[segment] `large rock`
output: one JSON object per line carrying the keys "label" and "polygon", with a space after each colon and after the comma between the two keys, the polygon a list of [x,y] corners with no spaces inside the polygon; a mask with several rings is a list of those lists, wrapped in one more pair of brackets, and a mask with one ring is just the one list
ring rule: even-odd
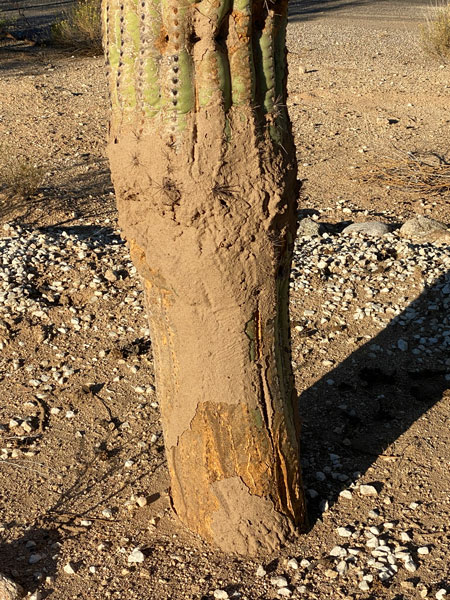
{"label": "large rock", "polygon": [[25,593],[22,587],[7,577],[0,574],[0,600],[19,600],[24,597]]}
{"label": "large rock", "polygon": [[319,223],[309,217],[304,217],[306,218],[301,219],[299,223],[297,234],[300,237],[306,237],[320,235],[320,231],[321,227]]}
{"label": "large rock", "polygon": [[377,221],[368,221],[366,222],[354,223],[344,228],[342,232],[344,234],[361,234],[376,236],[381,236],[389,232],[390,230],[389,226],[385,223]]}
{"label": "large rock", "polygon": [[431,218],[419,215],[405,222],[399,230],[399,234],[403,237],[420,242],[433,242],[441,240],[450,239],[450,231],[445,224]]}

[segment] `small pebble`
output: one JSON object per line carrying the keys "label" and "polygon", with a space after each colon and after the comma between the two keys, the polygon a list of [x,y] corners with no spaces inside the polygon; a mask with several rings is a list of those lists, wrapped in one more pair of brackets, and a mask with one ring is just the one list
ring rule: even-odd
{"label": "small pebble", "polygon": [[261,565],[259,565],[256,571],[256,576],[261,578],[265,576],[267,573],[263,566]]}
{"label": "small pebble", "polygon": [[280,588],[285,587],[287,587],[288,583],[287,579],[285,577],[281,576],[275,576],[270,578],[270,583],[273,585]]}
{"label": "small pebble", "polygon": [[142,551],[138,548],[134,548],[133,550],[128,556],[127,560],[129,564],[136,563],[143,563],[145,559],[145,556]]}
{"label": "small pebble", "polygon": [[352,536],[352,530],[346,527],[338,527],[337,530],[336,530],[339,536],[344,538],[348,538]]}
{"label": "small pebble", "polygon": [[442,588],[438,590],[435,595],[436,600],[443,600],[443,599],[447,594],[447,593],[446,589]]}
{"label": "small pebble", "polygon": [[294,570],[297,570],[299,567],[298,561],[294,558],[290,558],[287,563],[287,567]]}
{"label": "small pebble", "polygon": [[370,583],[364,580],[360,582],[358,586],[360,590],[364,591],[368,591],[370,588]]}
{"label": "small pebble", "polygon": [[337,557],[341,558],[346,556],[347,554],[347,550],[341,546],[335,546],[330,550],[329,555],[333,557]]}
{"label": "small pebble", "polygon": [[300,567],[308,569],[311,565],[311,563],[310,561],[306,559],[302,559],[300,563]]}
{"label": "small pebble", "polygon": [[340,497],[347,499],[352,499],[352,494],[350,490],[342,490],[339,494]]}
{"label": "small pebble", "polygon": [[410,560],[405,561],[404,565],[407,570],[412,573],[416,571],[417,570],[417,566],[412,559],[408,559]]}
{"label": "small pebble", "polygon": [[421,547],[420,546],[417,550],[417,553],[420,555],[426,555],[430,553],[429,547],[425,546]]}
{"label": "small pebble", "polygon": [[359,491],[361,495],[366,496],[373,496],[373,497],[378,495],[378,492],[374,486],[370,485],[360,485],[359,487]]}
{"label": "small pebble", "polygon": [[325,571],[325,576],[331,579],[336,579],[339,575],[340,574],[336,571],[332,569],[329,569]]}
{"label": "small pebble", "polygon": [[63,569],[64,573],[69,574],[67,575],[72,575],[76,573],[76,570],[73,564],[73,563],[70,562],[65,565],[64,565]]}
{"label": "small pebble", "polygon": [[336,570],[338,573],[338,574],[342,576],[343,575],[347,572],[348,568],[348,566],[345,560],[341,560],[336,566]]}
{"label": "small pebble", "polygon": [[423,583],[419,582],[416,587],[416,589],[418,592],[421,598],[426,598],[428,595],[428,589]]}
{"label": "small pebble", "polygon": [[214,589],[213,595],[216,600],[227,600],[229,597],[228,593],[224,590],[220,589],[216,589],[215,591]]}
{"label": "small pebble", "polygon": [[277,594],[280,596],[286,597],[290,597],[292,595],[292,591],[288,588],[286,587],[282,587],[277,590]]}

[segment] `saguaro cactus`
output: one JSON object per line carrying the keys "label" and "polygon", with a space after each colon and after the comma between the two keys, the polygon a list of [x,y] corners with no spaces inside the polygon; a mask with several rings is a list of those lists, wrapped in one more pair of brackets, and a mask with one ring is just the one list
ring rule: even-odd
{"label": "saguaro cactus", "polygon": [[298,192],[295,155],[286,107],[286,73],[285,34],[288,0],[103,0],[104,42],[108,65],[112,113],[110,129],[109,156],[122,227],[145,286],[171,486],[172,506],[183,524],[225,550],[251,554],[276,548],[305,517],[298,453],[298,417],[291,364],[288,307],[289,273],[296,222],[296,197]]}

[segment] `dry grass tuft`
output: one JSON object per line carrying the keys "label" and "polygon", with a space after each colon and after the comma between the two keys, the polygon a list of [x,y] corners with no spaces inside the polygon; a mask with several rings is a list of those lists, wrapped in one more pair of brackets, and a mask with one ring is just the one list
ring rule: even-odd
{"label": "dry grass tuft", "polygon": [[38,192],[44,181],[44,168],[33,163],[28,159],[23,159],[17,158],[15,159],[6,159],[0,169],[0,190],[7,198],[15,198],[26,199],[34,196]]}
{"label": "dry grass tuft", "polygon": [[14,24],[15,20],[5,15],[7,14],[0,10],[0,39],[7,37],[10,32],[10,31]]}
{"label": "dry grass tuft", "polygon": [[450,2],[446,2],[445,4],[436,6],[432,17],[427,18],[426,22],[421,27],[421,40],[424,51],[429,55],[445,62],[450,59]]}
{"label": "dry grass tuft", "polygon": [[450,164],[445,157],[433,152],[408,152],[396,159],[388,159],[371,166],[370,170],[366,171],[362,176],[363,181],[381,183],[394,189],[411,191],[427,195],[438,195],[450,192]]}
{"label": "dry grass tuft", "polygon": [[101,53],[102,47],[101,0],[77,0],[73,9],[68,13],[64,19],[53,24],[51,30],[51,36],[52,42],[56,45],[71,48],[79,48]]}

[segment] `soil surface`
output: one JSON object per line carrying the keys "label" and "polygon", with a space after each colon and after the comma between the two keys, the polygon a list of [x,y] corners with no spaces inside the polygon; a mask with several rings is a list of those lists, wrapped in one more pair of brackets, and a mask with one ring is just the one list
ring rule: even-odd
{"label": "soil surface", "polygon": [[[294,12],[288,30],[290,77],[289,108],[295,133],[302,185],[299,232],[292,275],[291,312],[294,362],[303,426],[302,453],[311,529],[273,555],[257,560],[221,554],[181,527],[169,507],[167,472],[153,378],[152,347],[143,305],[142,286],[117,229],[115,202],[105,155],[108,106],[104,60],[6,39],[0,49],[0,131],[3,184],[13,166],[24,163],[44,167],[42,188],[32,199],[22,200],[3,191],[0,200],[0,571],[23,586],[30,597],[57,600],[105,598],[136,599],[290,598],[385,599],[444,598],[447,583],[450,510],[449,447],[450,325],[450,254],[448,238],[433,235],[417,240],[399,231],[399,225],[419,215],[450,223],[449,192],[436,179],[423,181],[422,172],[440,172],[449,156],[449,68],[422,55],[416,23],[421,6],[396,4],[396,19],[377,17],[358,18],[357,3],[321,3],[323,11]],[[347,224],[375,220],[388,224],[389,232],[377,235],[342,233]]]}

